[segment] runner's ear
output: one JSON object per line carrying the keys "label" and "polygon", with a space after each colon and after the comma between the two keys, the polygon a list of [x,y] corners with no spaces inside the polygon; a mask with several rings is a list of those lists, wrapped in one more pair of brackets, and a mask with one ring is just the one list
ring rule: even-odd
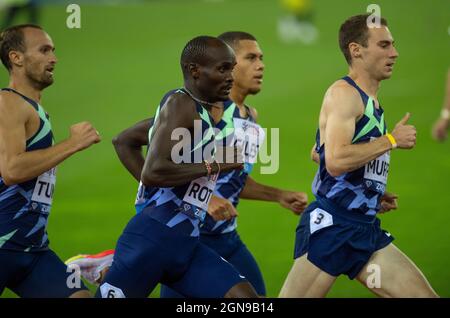
{"label": "runner's ear", "polygon": [[192,77],[192,78],[197,79],[200,77],[200,70],[197,64],[195,63],[189,63],[188,66],[188,70]]}

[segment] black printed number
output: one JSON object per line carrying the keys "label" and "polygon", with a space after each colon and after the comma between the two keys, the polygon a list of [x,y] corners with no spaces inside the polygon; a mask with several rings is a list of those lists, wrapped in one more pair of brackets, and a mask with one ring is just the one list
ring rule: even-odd
{"label": "black printed number", "polygon": [[107,298],[116,298],[115,291],[113,290],[109,290],[107,296]]}
{"label": "black printed number", "polygon": [[323,213],[319,213],[314,223],[318,225],[319,224],[321,223],[324,217],[324,214]]}

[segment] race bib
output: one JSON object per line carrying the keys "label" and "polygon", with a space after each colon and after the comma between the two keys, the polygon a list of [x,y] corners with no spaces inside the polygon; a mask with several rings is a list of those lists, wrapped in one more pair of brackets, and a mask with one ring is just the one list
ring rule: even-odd
{"label": "race bib", "polygon": [[209,202],[215,188],[218,176],[219,175],[215,174],[208,177],[203,177],[193,180],[190,184],[184,196],[183,201],[189,203],[202,210],[207,211]]}
{"label": "race bib", "polygon": [[238,118],[234,118],[234,133],[236,141],[235,145],[242,148],[243,154],[244,163],[250,164],[254,164],[257,160],[257,156],[259,149],[260,145],[264,142],[265,134],[264,130],[257,124],[253,122],[246,120]]}
{"label": "race bib", "polygon": [[312,234],[317,231],[323,228],[333,225],[333,216],[327,212],[319,208],[314,209],[310,214],[310,233]]}
{"label": "race bib", "polygon": [[390,157],[390,152],[388,152],[375,159],[368,163],[364,167],[364,184],[366,188],[379,193],[384,193],[386,187],[389,169]]}
{"label": "race bib", "polygon": [[32,196],[31,201],[41,203],[49,206],[52,204],[53,196],[56,180],[56,167],[44,173],[38,177],[34,188]]}

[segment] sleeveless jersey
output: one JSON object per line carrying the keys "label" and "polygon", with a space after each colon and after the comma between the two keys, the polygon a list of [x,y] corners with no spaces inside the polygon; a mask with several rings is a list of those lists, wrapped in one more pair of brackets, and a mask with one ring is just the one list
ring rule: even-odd
{"label": "sleeveless jersey", "polygon": [[[39,176],[23,183],[7,186],[0,176],[0,249],[4,249],[22,251],[26,252],[47,250],[49,242],[46,230],[49,215],[52,203],[54,188],[56,180],[56,167]],[[53,135],[48,115],[38,103],[12,89],[5,88],[1,91],[9,91],[19,95],[32,106],[39,116],[40,123],[37,132],[30,138],[26,142],[26,151],[31,151],[51,147],[54,143]]]}
{"label": "sleeveless jersey", "polygon": [[[313,190],[318,200],[323,199],[327,200],[331,203],[339,208],[367,215],[374,215],[380,210],[380,200],[385,191],[389,171],[390,151],[384,154],[368,163],[363,167],[336,177],[332,177],[326,170],[325,153],[325,144],[320,146],[320,131],[318,130],[316,136],[316,150],[320,157],[320,165],[318,173],[313,183]],[[387,133],[387,128],[384,119],[384,112],[381,106],[376,109],[374,100],[365,93],[349,76],[343,78],[348,84],[353,86],[359,93],[365,106],[365,111],[361,119],[356,123],[355,132],[352,141],[353,144],[368,142]]]}
{"label": "sleeveless jersey", "polygon": [[[222,119],[215,127],[221,131],[217,134],[216,141],[217,144],[223,146],[231,146],[235,145],[242,148],[244,160],[244,170],[234,170],[230,172],[221,173],[214,191],[214,195],[230,200],[235,207],[239,204],[239,196],[245,185],[248,176],[251,172],[256,160],[260,145],[263,143],[265,136],[264,130],[256,123],[255,118],[250,114],[250,110],[246,105],[247,115],[245,119],[241,117],[239,109],[234,102],[229,101],[224,104],[224,113]],[[228,233],[236,229],[238,221],[234,218],[217,222],[208,214],[201,229],[201,234],[214,235]]]}
{"label": "sleeveless jersey", "polygon": [[[209,201],[214,190],[218,176],[216,174],[209,177],[201,177],[180,186],[164,188],[151,187],[147,187],[140,183],[136,200],[135,205],[137,213],[145,212],[151,217],[171,228],[176,228],[182,233],[192,236],[199,236],[199,226],[204,221]],[[194,136],[191,136],[191,144],[194,146],[190,154],[191,162],[195,162],[203,153],[207,158],[202,159],[211,160],[215,152],[215,146],[214,142],[215,136],[213,121],[207,110],[196,101],[196,110],[200,116],[200,120],[195,122],[195,126],[202,129],[194,129]],[[154,121],[156,123],[158,119],[160,111],[170,96],[174,94],[185,94],[190,95],[183,89],[169,91],[162,99],[157,109]],[[149,145],[150,145],[155,126],[152,126],[149,131]]]}

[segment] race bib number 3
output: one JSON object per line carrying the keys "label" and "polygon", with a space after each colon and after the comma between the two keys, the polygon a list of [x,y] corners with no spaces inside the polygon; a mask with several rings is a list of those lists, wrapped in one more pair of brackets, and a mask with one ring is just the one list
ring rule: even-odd
{"label": "race bib number 3", "polygon": [[53,195],[56,181],[56,168],[54,168],[44,173],[38,177],[34,188],[31,200],[40,203],[48,205],[52,204]]}
{"label": "race bib number 3", "polygon": [[323,228],[333,225],[333,216],[327,212],[319,208],[314,209],[310,214],[310,233],[312,234],[317,231]]}
{"label": "race bib number 3", "polygon": [[184,196],[183,201],[191,204],[207,212],[209,202],[215,187],[217,179],[217,175],[212,175],[209,177],[202,177],[192,181],[189,186]]}

